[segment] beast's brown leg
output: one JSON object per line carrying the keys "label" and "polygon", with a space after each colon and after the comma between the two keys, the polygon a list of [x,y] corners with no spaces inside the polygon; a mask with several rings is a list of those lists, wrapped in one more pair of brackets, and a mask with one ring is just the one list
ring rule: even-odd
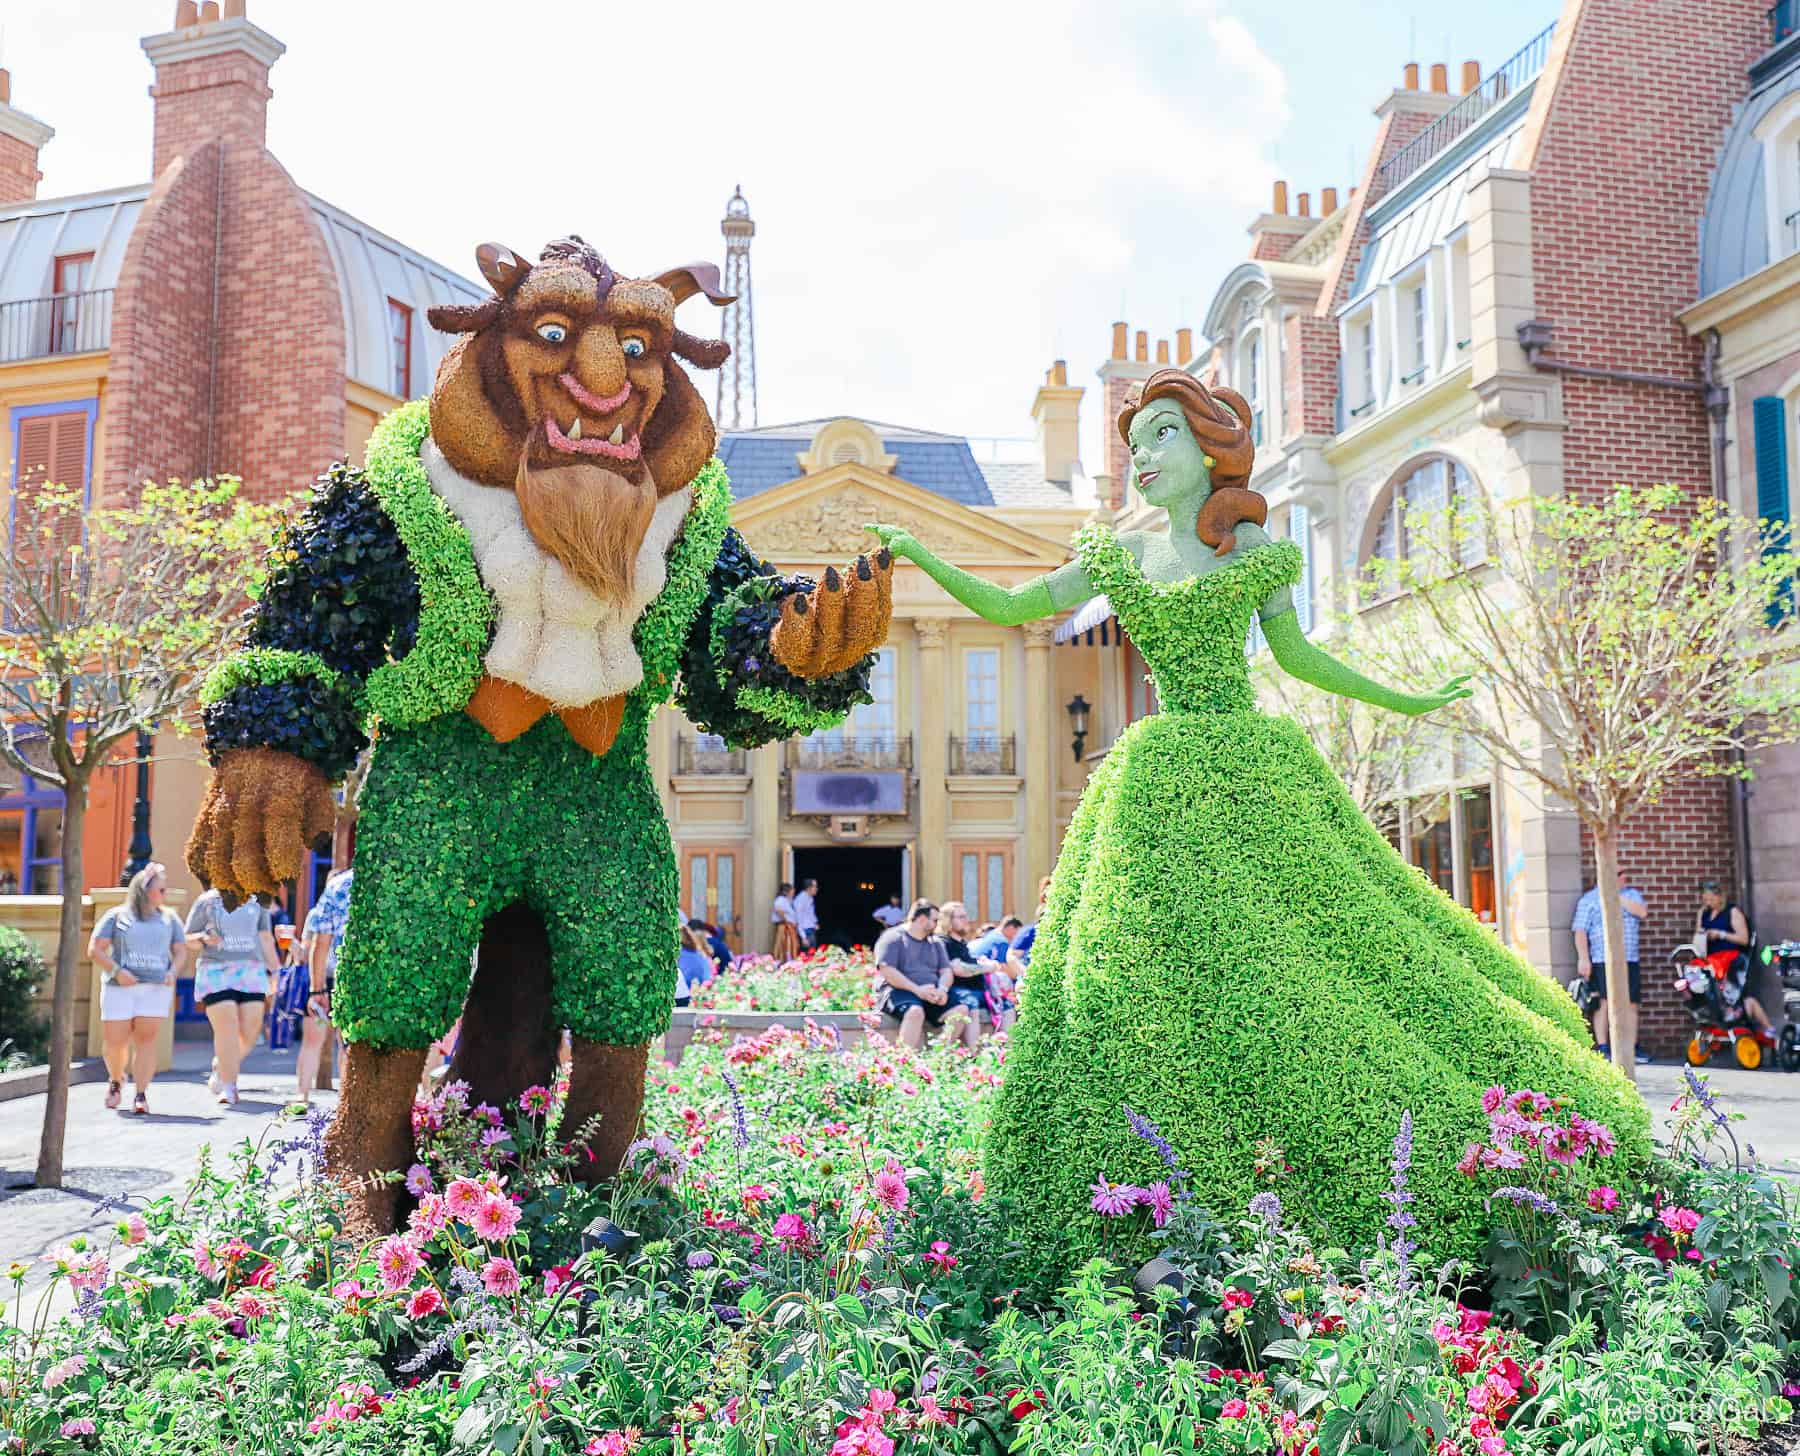
{"label": "beast's brown leg", "polygon": [[621,1165],[626,1148],[637,1135],[644,1098],[648,1045],[624,1046],[605,1044],[574,1036],[570,1094],[562,1123],[562,1135],[572,1138],[586,1121],[599,1113],[601,1121],[586,1143],[593,1157],[582,1157],[574,1174],[581,1181],[594,1184],[610,1178]]}
{"label": "beast's brown leg", "polygon": [[412,1159],[411,1108],[426,1054],[424,1049],[383,1050],[355,1043],[347,1045],[339,1105],[326,1134],[325,1149],[328,1170],[351,1194],[345,1229],[358,1238],[370,1238],[394,1231],[400,1183],[370,1183],[371,1175],[391,1171],[403,1173]]}
{"label": "beast's brown leg", "polygon": [[534,1083],[548,1085],[553,1079],[560,1033],[551,1014],[551,952],[541,916],[523,904],[516,903],[488,918],[483,927],[474,978],[465,1005],[461,1030],[449,1076],[469,1082],[471,1106],[485,1102],[504,1111],[516,1110],[518,1095]]}

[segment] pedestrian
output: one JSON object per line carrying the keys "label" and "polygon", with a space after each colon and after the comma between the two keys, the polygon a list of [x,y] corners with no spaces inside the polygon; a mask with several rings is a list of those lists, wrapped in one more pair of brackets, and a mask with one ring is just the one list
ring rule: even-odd
{"label": "pedestrian", "polygon": [[1751,927],[1743,910],[1733,901],[1728,901],[1722,881],[1710,878],[1701,883],[1702,902],[1695,925],[1696,939],[1705,953],[1710,954],[1729,949],[1736,951],[1729,974],[1742,984],[1744,991],[1744,1007],[1754,1025],[1765,1034],[1773,1034],[1770,1020],[1759,999],[1751,993],[1752,978],[1749,951],[1752,941]]}
{"label": "pedestrian", "polygon": [[994,958],[974,954],[967,938],[971,930],[971,922],[965,904],[951,900],[940,907],[936,929],[950,959],[953,975],[950,991],[951,1005],[963,1008],[970,1016],[962,1032],[965,1046],[972,1051],[979,1041],[981,1015],[985,1010],[998,1025],[997,1000],[991,993],[991,976],[1006,976],[1002,964]]}
{"label": "pedestrian", "polygon": [[950,989],[954,979],[948,952],[933,933],[938,909],[927,899],[915,900],[902,930],[882,938],[877,964],[884,984],[881,1011],[898,1023],[899,1040],[914,1051],[922,1048],[926,1024],[941,1026],[949,1015],[967,1017],[963,1009],[950,1007]]}
{"label": "pedestrian", "polygon": [[303,940],[305,948],[303,964],[309,987],[296,1072],[298,1101],[307,1105],[318,1078],[318,1073],[334,1031],[330,1020],[337,954],[348,922],[348,910],[353,880],[353,867],[332,874],[305,920]]}
{"label": "pedestrian", "polygon": [[721,926],[709,923],[698,918],[688,920],[689,927],[701,933],[717,972],[722,973],[728,968],[733,958],[733,952]]}
{"label": "pedestrian", "polygon": [[[1571,925],[1577,957],[1577,973],[1591,989],[1593,1029],[1599,1055],[1604,1058],[1610,1055],[1606,968],[1602,910],[1598,885],[1588,888],[1578,902]],[[1627,966],[1629,1002],[1622,1019],[1635,1045],[1641,994],[1639,944],[1642,925],[1647,915],[1647,903],[1641,890],[1629,885],[1624,870],[1618,872],[1620,904],[1623,915],[1623,949]],[[1640,1048],[1636,1057],[1638,1064],[1648,1063],[1650,1059]]]}
{"label": "pedestrian", "polygon": [[818,947],[819,920],[816,905],[818,881],[810,878],[802,882],[800,890],[794,899],[795,920],[799,943],[804,950],[811,950]]}
{"label": "pedestrian", "polygon": [[193,905],[187,920],[187,944],[198,952],[194,1000],[203,1007],[212,1030],[215,1058],[208,1090],[225,1106],[239,1102],[238,1082],[242,1061],[256,1045],[279,963],[268,906],[256,895],[228,906],[221,891],[208,887]]}
{"label": "pedestrian", "polygon": [[780,884],[771,909],[771,922],[774,927],[773,955],[779,963],[794,960],[799,955],[799,940],[792,884],[784,881]]}
{"label": "pedestrian", "polygon": [[150,863],[131,878],[125,903],[107,910],[96,925],[88,946],[89,957],[100,967],[102,978],[100,1011],[104,1057],[109,1081],[104,1105],[110,1110],[120,1107],[123,1082],[129,1067],[135,1086],[132,1113],[148,1114],[147,1091],[155,1072],[157,1035],[171,1010],[176,981],[187,963],[187,945],[179,917],[165,905],[167,885],[165,865]]}
{"label": "pedestrian", "polygon": [[1027,970],[1039,923],[1045,912],[1052,877],[1045,875],[1039,881],[1037,910],[1032,922],[1017,933],[1010,943],[1007,958],[1008,969],[1016,985],[1022,981]]}
{"label": "pedestrian", "polygon": [[1009,914],[1002,919],[998,926],[985,928],[978,937],[970,942],[970,950],[977,958],[985,956],[1004,963],[1012,941],[1024,928],[1024,923],[1018,916]]}
{"label": "pedestrian", "polygon": [[716,974],[716,969],[701,922],[691,922],[680,927],[681,947],[678,956],[678,979],[675,1006],[681,1007],[689,1006],[693,989],[711,981]]}
{"label": "pedestrian", "polygon": [[902,925],[908,917],[902,906],[901,895],[896,892],[891,895],[887,904],[879,907],[872,913],[872,917],[881,924],[884,930],[896,928]]}

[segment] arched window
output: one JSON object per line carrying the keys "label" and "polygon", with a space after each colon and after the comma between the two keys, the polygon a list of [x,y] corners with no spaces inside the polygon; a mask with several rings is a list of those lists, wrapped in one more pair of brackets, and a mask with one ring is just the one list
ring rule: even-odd
{"label": "arched window", "polygon": [[1408,518],[1434,514],[1453,506],[1459,529],[1457,553],[1462,565],[1473,565],[1485,558],[1485,543],[1476,524],[1476,481],[1463,464],[1446,456],[1436,455],[1409,462],[1385,487],[1372,510],[1365,530],[1362,566],[1366,574],[1380,583],[1375,564],[1381,561],[1398,563],[1408,558],[1412,548],[1407,523]]}
{"label": "arched window", "polygon": [[1264,415],[1262,382],[1264,373],[1261,331],[1257,330],[1247,334],[1240,340],[1237,354],[1238,370],[1237,387],[1251,407],[1251,429],[1252,443],[1258,446],[1262,444]]}

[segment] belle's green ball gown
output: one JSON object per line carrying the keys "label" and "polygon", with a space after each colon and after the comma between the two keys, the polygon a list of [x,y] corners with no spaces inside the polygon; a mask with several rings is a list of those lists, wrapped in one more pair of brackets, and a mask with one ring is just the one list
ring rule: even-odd
{"label": "belle's green ball gown", "polygon": [[1064,842],[1034,948],[986,1155],[990,1188],[1010,1199],[1024,1232],[1044,1238],[1095,1227],[1088,1186],[1098,1177],[1140,1183],[1167,1176],[1153,1150],[1129,1131],[1122,1105],[1153,1119],[1178,1152],[1197,1195],[1222,1217],[1238,1213],[1254,1191],[1253,1146],[1273,1137],[1295,1171],[1278,1190],[1290,1214],[1354,1248],[1382,1231],[1391,1144],[1403,1109],[1413,1112],[1416,1236],[1430,1254],[1471,1253],[1484,1233],[1483,1191],[1453,1168],[1467,1143],[1486,1130],[1480,1095],[1490,1083],[1541,1090],[1613,1129],[1624,1161],[1648,1156],[1648,1114],[1629,1082],[1597,1056],[1573,1002],[1397,856],[1295,724],[1255,711],[1243,643],[1257,605],[1298,579],[1302,559],[1293,543],[1263,544],[1210,573],[1169,585],[1148,580],[1111,531],[1090,526],[1077,538],[1079,560],[1151,667],[1163,709],[1126,730],[1091,779]]}

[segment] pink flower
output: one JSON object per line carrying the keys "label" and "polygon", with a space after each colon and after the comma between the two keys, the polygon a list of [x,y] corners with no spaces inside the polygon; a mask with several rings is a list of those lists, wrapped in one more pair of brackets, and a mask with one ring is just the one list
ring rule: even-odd
{"label": "pink flower", "polygon": [[949,1252],[950,1246],[946,1240],[933,1241],[929,1251],[922,1255],[925,1261],[932,1264],[941,1272],[947,1273],[957,1265],[958,1259]]}
{"label": "pink flower", "polygon": [[545,1294],[552,1296],[566,1286],[576,1282],[573,1273],[573,1261],[554,1267],[546,1271],[543,1277]]}
{"label": "pink flower", "polygon": [[1483,1456],[1503,1456],[1507,1449],[1504,1438],[1497,1434],[1492,1434],[1482,1438],[1478,1443],[1478,1448]]}
{"label": "pink flower", "polygon": [[1702,1218],[1695,1210],[1683,1207],[1668,1206],[1661,1210],[1659,1219],[1672,1235],[1679,1239],[1691,1236],[1697,1228]]}
{"label": "pink flower", "polygon": [[1222,1309],[1229,1310],[1251,1307],[1254,1303],[1254,1295],[1250,1291],[1236,1287],[1229,1287],[1223,1293],[1220,1303]]}
{"label": "pink flower", "polygon": [[128,1246],[138,1245],[146,1239],[148,1232],[147,1222],[140,1213],[132,1213],[118,1225],[120,1234]]}
{"label": "pink flower", "polygon": [[403,1183],[408,1193],[417,1200],[434,1191],[433,1179],[429,1169],[424,1164],[415,1163],[409,1167]]}
{"label": "pink flower", "polygon": [[1482,1107],[1485,1114],[1491,1115],[1502,1106],[1507,1096],[1506,1089],[1500,1085],[1491,1085],[1482,1093]]}
{"label": "pink flower", "polygon": [[422,1243],[427,1242],[443,1229],[449,1218],[444,1196],[434,1193],[427,1193],[409,1215],[409,1230],[416,1242]]}
{"label": "pink flower", "polygon": [[1224,1403],[1219,1414],[1222,1419],[1233,1420],[1242,1419],[1248,1415],[1248,1404],[1241,1398],[1234,1398]]}
{"label": "pink flower", "polygon": [[1091,1186],[1091,1209],[1104,1217],[1119,1217],[1129,1212],[1136,1205],[1141,1191],[1132,1185],[1113,1183],[1100,1176]]}
{"label": "pink flower", "polygon": [[63,1422],[59,1428],[59,1432],[63,1437],[72,1439],[77,1437],[96,1434],[96,1423],[90,1418],[77,1418]]}
{"label": "pink flower", "polygon": [[1174,1199],[1167,1181],[1157,1181],[1138,1190],[1138,1202],[1150,1210],[1155,1228],[1162,1229],[1167,1223],[1172,1213]]}
{"label": "pink flower", "polygon": [[499,1195],[488,1195],[469,1221],[476,1234],[485,1240],[493,1241],[510,1238],[518,1226],[520,1216],[518,1208],[510,1199]]}
{"label": "pink flower", "polygon": [[450,1183],[444,1194],[445,1208],[451,1217],[468,1221],[481,1206],[486,1197],[486,1190],[479,1184],[467,1178],[457,1178]]}
{"label": "pink flower", "polygon": [[919,1405],[920,1413],[919,1420],[922,1425],[948,1425],[953,1423],[954,1417],[952,1413],[941,1407],[933,1395],[927,1394],[920,1398]]}
{"label": "pink flower", "polygon": [[347,1310],[353,1312],[360,1306],[360,1302],[374,1293],[371,1289],[366,1288],[356,1279],[341,1281],[333,1287],[332,1294],[343,1306]]}
{"label": "pink flower", "polygon": [[1595,1212],[1610,1213],[1616,1209],[1619,1201],[1619,1196],[1615,1188],[1603,1185],[1590,1190],[1587,1195],[1588,1206]]}
{"label": "pink flower", "polygon": [[552,1095],[548,1088],[541,1085],[534,1085],[521,1092],[519,1099],[519,1106],[522,1111],[533,1114],[541,1114],[548,1111],[552,1102]]}
{"label": "pink flower", "polygon": [[405,1289],[412,1283],[423,1263],[422,1257],[408,1237],[393,1235],[384,1240],[377,1249],[376,1264],[386,1292],[395,1293]]}
{"label": "pink flower", "polygon": [[904,1212],[909,1200],[910,1193],[902,1168],[895,1160],[890,1158],[882,1170],[876,1173],[873,1180],[873,1191],[878,1201],[894,1213]]}
{"label": "pink flower", "polygon": [[1456,1165],[1456,1171],[1466,1176],[1474,1176],[1477,1170],[1483,1150],[1480,1144],[1474,1142],[1470,1142]]}
{"label": "pink flower", "polygon": [[481,1272],[482,1283],[488,1293],[504,1296],[515,1294],[520,1288],[522,1281],[516,1266],[511,1260],[503,1257],[493,1257],[485,1264]]}
{"label": "pink flower", "polygon": [[640,1435],[636,1428],[629,1427],[623,1430],[614,1430],[593,1438],[584,1448],[584,1456],[628,1456],[638,1448]]}
{"label": "pink flower", "polygon": [[206,1241],[197,1236],[190,1245],[190,1256],[200,1276],[209,1279],[217,1277],[219,1267]]}
{"label": "pink flower", "polygon": [[813,1232],[800,1214],[790,1212],[781,1215],[775,1220],[772,1231],[774,1238],[795,1251],[805,1251],[813,1242]]}
{"label": "pink flower", "polygon": [[444,1308],[443,1297],[437,1288],[429,1284],[413,1292],[406,1303],[406,1312],[409,1319],[418,1320],[440,1311]]}
{"label": "pink flower", "polygon": [[84,1371],[87,1364],[87,1357],[83,1354],[74,1354],[52,1366],[45,1373],[42,1383],[45,1391],[58,1388]]}
{"label": "pink flower", "polygon": [[1438,1442],[1434,1450],[1434,1456],[1462,1456],[1461,1445],[1453,1438],[1444,1438]]}
{"label": "pink flower", "polygon": [[563,1384],[562,1378],[548,1372],[541,1371],[534,1374],[528,1384],[528,1390],[531,1394],[541,1396],[559,1387]]}
{"label": "pink flower", "polygon": [[246,1320],[264,1317],[270,1312],[271,1306],[261,1293],[249,1289],[239,1290],[233,1301],[234,1308],[238,1317]]}

